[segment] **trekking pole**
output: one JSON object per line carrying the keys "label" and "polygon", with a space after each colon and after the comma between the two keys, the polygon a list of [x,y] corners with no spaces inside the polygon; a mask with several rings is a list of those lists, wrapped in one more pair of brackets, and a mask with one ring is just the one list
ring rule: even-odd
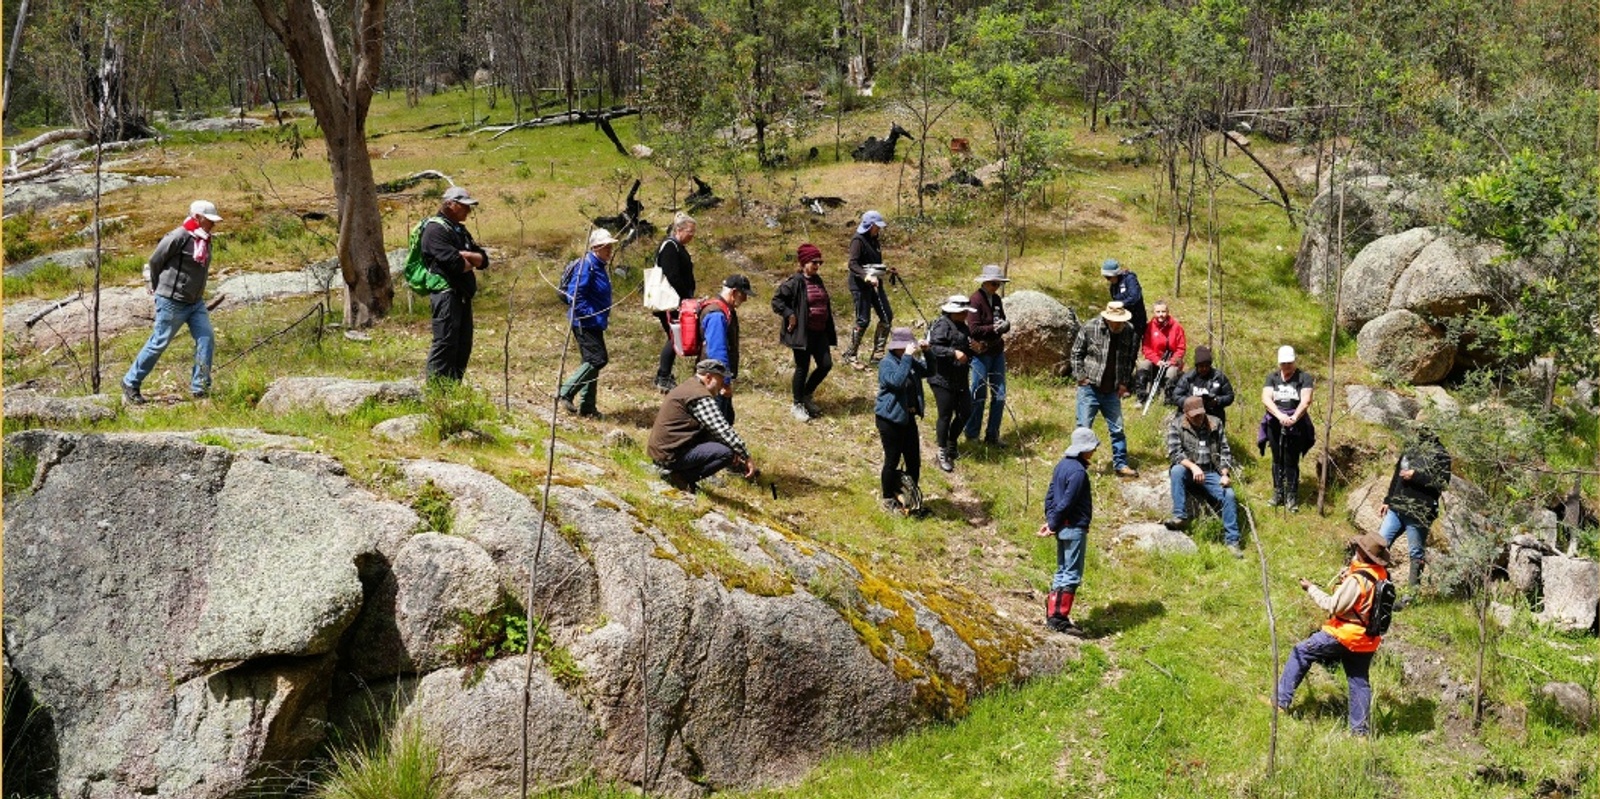
{"label": "trekking pole", "polygon": [[[1031,470],[1029,466],[1029,457],[1024,451],[1021,455],[1025,481],[1025,499],[1024,508],[1031,506]],[[1018,440],[1019,446],[1023,443],[1020,424],[1012,406],[1007,402],[1005,408],[1012,421],[1014,430]]]}
{"label": "trekking pole", "polygon": [[903,289],[907,295],[915,311],[921,320],[925,328],[931,325],[923,313],[913,294],[903,278],[897,273],[890,273],[889,278],[892,283],[897,285]]}
{"label": "trekking pole", "polygon": [[[1146,416],[1150,406],[1158,394],[1165,380],[1166,372],[1168,367],[1157,363],[1156,368],[1158,372],[1156,381],[1148,395],[1141,412],[1141,416]],[[1169,350],[1164,356],[1163,363],[1172,356]]]}
{"label": "trekking pole", "polygon": [[1271,718],[1267,772],[1269,779],[1275,771],[1278,733],[1279,708],[1276,695],[1277,684],[1280,677],[1280,659],[1275,615],[1270,590],[1267,559],[1253,515],[1248,506],[1241,502],[1240,507],[1249,523],[1251,536],[1258,555],[1265,608],[1272,653]]}

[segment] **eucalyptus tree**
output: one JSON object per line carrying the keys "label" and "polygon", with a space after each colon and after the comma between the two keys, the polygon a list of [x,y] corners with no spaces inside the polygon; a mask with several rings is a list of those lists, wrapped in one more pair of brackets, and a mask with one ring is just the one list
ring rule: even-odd
{"label": "eucalyptus tree", "polygon": [[366,144],[366,120],[373,94],[377,87],[383,59],[386,0],[353,0],[344,11],[342,35],[335,36],[334,19],[318,0],[252,0],[267,27],[280,39],[295,65],[324,138],[333,181],[339,225],[338,255],[346,288],[344,307],[346,325],[358,328],[369,327],[388,312],[394,296],[383,238],[382,221],[370,157]]}

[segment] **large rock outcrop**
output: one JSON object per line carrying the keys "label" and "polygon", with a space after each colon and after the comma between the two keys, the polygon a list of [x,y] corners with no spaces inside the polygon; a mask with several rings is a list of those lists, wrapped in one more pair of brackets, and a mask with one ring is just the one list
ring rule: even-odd
{"label": "large rock outcrop", "polygon": [[[921,720],[957,716],[979,692],[1062,664],[1072,645],[1014,625],[972,596],[928,594],[889,582],[797,535],[713,512],[667,524],[598,487],[561,486],[542,544],[536,544],[541,514],[528,498],[489,475],[459,465],[422,461],[400,464],[394,488],[450,497],[450,533],[424,532],[415,511],[355,486],[331,457],[280,448],[286,441],[233,432],[225,439],[269,448],[237,452],[171,435],[83,435],[26,430],[7,438],[5,666],[43,720],[26,743],[52,764],[40,792],[91,797],[243,795],[294,769],[324,742],[331,722],[370,723],[355,707],[383,696],[406,724],[419,724],[465,790],[495,793],[513,791],[519,778],[522,677],[532,663],[533,775],[542,788],[586,774],[643,785],[655,794],[687,796],[794,780],[832,751],[879,744]],[[531,584],[540,648],[530,656],[458,661],[462,614],[516,613]]]}
{"label": "large rock outcrop", "polygon": [[305,758],[320,739],[335,643],[360,607],[362,592],[357,561],[379,552],[380,543],[415,524],[410,511],[354,488],[333,462],[302,454],[245,454],[162,435],[77,435],[32,430],[7,438],[7,473],[32,470],[32,486],[10,490],[5,503],[6,655],[55,732],[45,745],[58,753],[57,794],[96,797],[156,796],[221,797],[235,793],[271,764]]}
{"label": "large rock outcrop", "polygon": [[1444,331],[1413,312],[1401,309],[1388,312],[1366,324],[1357,336],[1357,354],[1361,361],[1375,372],[1394,382],[1421,384],[1437,382],[1448,375],[1455,362],[1456,347],[1447,337]]}
{"label": "large rock outcrop", "polygon": [[[1319,187],[1320,192],[1308,209],[1304,235],[1295,263],[1296,276],[1302,288],[1317,297],[1331,292],[1337,263],[1351,263],[1351,259],[1375,240],[1409,229],[1435,223],[1440,216],[1438,196],[1414,179],[1372,173],[1364,166],[1351,161],[1341,165],[1347,170],[1337,188]],[[1336,253],[1331,242],[1340,224],[1343,231],[1344,253]],[[1341,199],[1344,216],[1340,219]],[[1347,274],[1346,290],[1350,287]]]}
{"label": "large rock outcrop", "polygon": [[1423,250],[1439,238],[1439,232],[1430,228],[1417,228],[1379,238],[1362,248],[1346,268],[1340,290],[1338,323],[1348,331],[1355,332],[1368,322],[1388,312],[1395,286],[1401,276]]}
{"label": "large rock outcrop", "polygon": [[1026,290],[1007,295],[1004,302],[1006,314],[1013,327],[1005,337],[1006,368],[1023,373],[1063,376],[1070,370],[1070,350],[1081,324],[1073,311],[1046,294]]}

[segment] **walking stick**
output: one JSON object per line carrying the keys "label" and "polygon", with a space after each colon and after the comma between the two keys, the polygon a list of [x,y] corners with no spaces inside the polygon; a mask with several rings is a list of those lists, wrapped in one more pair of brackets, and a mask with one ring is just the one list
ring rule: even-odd
{"label": "walking stick", "polygon": [[921,320],[924,327],[928,327],[930,324],[905,281],[898,273],[889,273],[890,282],[902,288],[907,295],[915,311]]}
{"label": "walking stick", "polygon": [[[1158,394],[1165,380],[1167,367],[1161,364],[1157,364],[1156,367],[1158,371],[1156,382],[1149,393],[1141,411],[1141,416],[1146,416],[1150,406]],[[1172,356],[1169,350],[1163,357],[1163,363]]]}

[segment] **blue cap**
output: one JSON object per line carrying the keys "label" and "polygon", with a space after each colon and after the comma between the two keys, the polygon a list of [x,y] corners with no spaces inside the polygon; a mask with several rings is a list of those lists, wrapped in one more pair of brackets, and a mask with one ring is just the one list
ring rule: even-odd
{"label": "blue cap", "polygon": [[862,219],[857,229],[857,234],[867,233],[873,226],[886,227],[886,222],[884,217],[878,210],[870,210],[864,213]]}

